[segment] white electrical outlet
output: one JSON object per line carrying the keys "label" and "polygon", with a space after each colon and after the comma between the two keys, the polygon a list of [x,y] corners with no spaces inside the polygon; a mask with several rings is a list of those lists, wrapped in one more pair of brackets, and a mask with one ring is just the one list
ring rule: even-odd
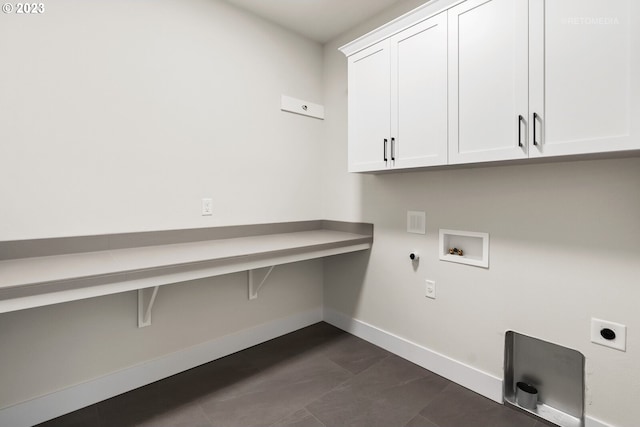
{"label": "white electrical outlet", "polygon": [[425,295],[427,298],[436,299],[436,286],[435,281],[427,280],[426,279],[425,284],[426,282]]}
{"label": "white electrical outlet", "polygon": [[202,216],[212,216],[213,214],[213,202],[211,198],[203,198],[201,202],[201,212]]}
{"label": "white electrical outlet", "polygon": [[591,342],[623,351],[626,351],[626,326],[621,324],[594,318],[591,318]]}

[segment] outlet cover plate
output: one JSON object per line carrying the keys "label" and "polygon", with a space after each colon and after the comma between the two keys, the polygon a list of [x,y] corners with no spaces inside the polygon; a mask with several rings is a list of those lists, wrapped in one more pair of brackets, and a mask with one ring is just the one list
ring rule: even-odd
{"label": "outlet cover plate", "polygon": [[436,299],[436,286],[435,281],[427,280],[425,280],[426,285],[425,290],[425,296],[428,298],[432,299]]}
{"label": "outlet cover plate", "polygon": [[[626,351],[626,326],[621,324],[595,318],[591,318],[591,341],[597,344],[613,348],[622,351]],[[601,336],[600,331],[605,328],[612,329],[615,333],[616,337],[609,341]]]}
{"label": "outlet cover plate", "polygon": [[213,200],[210,198],[203,198],[201,202],[201,212],[202,216],[212,216],[213,214]]}

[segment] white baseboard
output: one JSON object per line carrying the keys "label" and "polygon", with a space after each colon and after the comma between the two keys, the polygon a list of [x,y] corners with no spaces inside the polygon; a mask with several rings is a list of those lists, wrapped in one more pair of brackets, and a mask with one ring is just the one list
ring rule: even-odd
{"label": "white baseboard", "polygon": [[[412,362],[473,391],[499,403],[503,403],[503,380],[455,360],[389,332],[326,307],[324,307],[324,321]],[[615,427],[594,418],[586,416],[585,421],[585,427]]]}
{"label": "white baseboard", "polygon": [[279,319],[247,329],[204,343],[175,352],[108,375],[8,407],[0,409],[0,426],[29,427],[115,396],[239,351],[302,328],[322,321],[323,311],[319,308],[314,310]]}
{"label": "white baseboard", "polygon": [[489,374],[469,366],[391,333],[359,320],[355,319],[331,309],[324,307],[324,321],[387,350],[420,366],[497,402],[502,403],[502,380]]}
{"label": "white baseboard", "polygon": [[605,423],[604,422],[591,417],[586,416],[588,417],[585,417],[585,427],[614,427],[613,425]]}

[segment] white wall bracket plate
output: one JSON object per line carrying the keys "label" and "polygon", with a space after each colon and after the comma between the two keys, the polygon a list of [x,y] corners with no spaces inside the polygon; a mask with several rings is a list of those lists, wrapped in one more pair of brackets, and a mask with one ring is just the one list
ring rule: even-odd
{"label": "white wall bracket plate", "polygon": [[324,106],[284,95],[282,95],[281,104],[281,110],[293,113],[307,116],[323,120],[324,118]]}
{"label": "white wall bracket plate", "polygon": [[[255,269],[248,270],[248,287],[249,299],[252,300],[257,299],[259,291],[265,283],[275,266],[269,267],[261,278],[255,277],[258,276]],[[266,269],[259,269],[263,271]]]}
{"label": "white wall bracket plate", "polygon": [[151,312],[157,296],[159,288],[159,285],[151,288],[139,289],[138,292],[138,328],[146,327],[151,325]]}

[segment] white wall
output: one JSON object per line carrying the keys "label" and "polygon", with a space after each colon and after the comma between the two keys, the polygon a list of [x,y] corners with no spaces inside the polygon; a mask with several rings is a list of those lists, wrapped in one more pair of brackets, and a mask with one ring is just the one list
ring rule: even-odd
{"label": "white wall", "polygon": [[[46,13],[40,16],[0,15],[0,240],[7,240],[317,219],[320,215],[320,172],[317,160],[321,148],[322,122],[280,111],[280,95],[285,94],[322,103],[322,47],[217,0],[114,0],[104,1],[58,0],[46,3]],[[246,273],[162,287],[154,310],[152,327],[137,329],[137,295],[132,292],[0,315],[0,408],[123,369],[249,327],[320,308],[322,301],[322,261],[310,261],[276,268],[256,301],[247,301]],[[200,217],[200,198],[214,198],[214,217]]]}
{"label": "white wall", "polygon": [[[43,16],[5,15],[0,16],[0,119],[1,127],[0,184],[0,240],[199,227],[318,218],[320,206],[318,161],[322,121],[280,112],[280,95],[285,94],[318,103],[322,101],[322,46],[292,34],[217,0],[96,1],[58,0],[47,4]],[[200,216],[200,198],[214,198],[214,217]]]}
{"label": "white wall", "polygon": [[[640,393],[640,318],[637,307],[640,296],[640,190],[640,158],[515,166],[488,167],[374,175],[347,174],[347,61],[337,48],[416,5],[413,1],[402,5],[325,45],[326,160],[323,178],[324,218],[372,222],[375,226],[375,243],[370,255],[354,254],[325,261],[325,306],[400,336],[497,377],[502,377],[505,330],[513,330],[579,350],[586,356],[586,414],[620,427],[637,425],[640,409],[637,404]],[[490,232],[490,269],[486,269],[438,261],[437,250],[439,228]],[[589,343],[591,316],[618,322],[628,325],[628,348],[626,353]],[[406,210],[424,210],[427,214],[427,236],[406,234]],[[424,279],[436,280],[437,300],[425,299]],[[421,251],[420,265],[415,272],[407,255],[413,250]]]}

